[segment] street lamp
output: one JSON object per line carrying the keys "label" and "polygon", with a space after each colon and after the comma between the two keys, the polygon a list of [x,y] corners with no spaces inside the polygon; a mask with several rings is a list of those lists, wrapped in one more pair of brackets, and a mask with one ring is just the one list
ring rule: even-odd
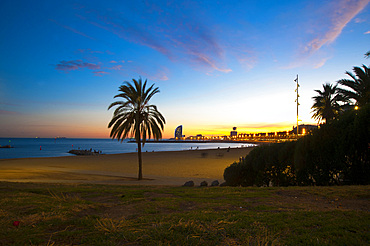
{"label": "street lamp", "polygon": [[299,130],[299,122],[298,109],[299,105],[300,105],[298,101],[299,96],[298,91],[299,86],[300,88],[298,81],[298,73],[297,76],[295,80],[293,81],[295,81],[297,86],[295,91],[297,95],[295,102],[297,103],[297,136],[298,138]]}

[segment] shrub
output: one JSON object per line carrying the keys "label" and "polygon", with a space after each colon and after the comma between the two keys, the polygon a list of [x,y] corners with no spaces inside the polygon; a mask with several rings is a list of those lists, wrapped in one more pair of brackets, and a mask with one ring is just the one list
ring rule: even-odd
{"label": "shrub", "polygon": [[234,186],[268,186],[271,184],[275,186],[304,185],[328,185],[351,184],[370,184],[369,144],[370,130],[370,105],[365,105],[361,109],[348,111],[336,119],[294,142],[289,142],[258,146],[247,155],[243,161],[235,162],[224,170],[224,175],[227,185]]}

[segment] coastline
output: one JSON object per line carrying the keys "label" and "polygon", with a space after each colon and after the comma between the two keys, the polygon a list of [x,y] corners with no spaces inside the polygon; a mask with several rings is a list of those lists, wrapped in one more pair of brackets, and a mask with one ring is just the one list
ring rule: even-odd
{"label": "coastline", "polygon": [[[272,142],[270,141],[266,141],[248,140],[147,140],[146,143],[173,143],[177,144],[186,143],[227,143],[254,144]],[[127,142],[132,143],[136,143],[135,140],[130,140]]]}
{"label": "coastline", "polygon": [[[80,151],[89,150],[93,152],[97,151],[103,154],[136,153],[137,144],[125,141],[123,143],[109,139],[65,139],[57,140],[49,138],[50,139],[43,139],[23,138],[21,139],[11,139],[12,149],[1,149],[0,154],[0,159],[28,158],[51,157],[70,156],[69,151]],[[234,143],[216,142],[177,142],[164,140],[156,142],[148,141],[142,149],[143,152],[162,151],[175,151],[190,150],[195,148],[204,149],[210,149],[225,148],[229,147],[233,148],[238,147],[246,147],[251,145],[249,144],[232,142]],[[6,139],[2,139],[0,142],[3,145],[7,144],[10,140]]]}
{"label": "coastline", "polygon": [[198,186],[201,181],[211,182],[217,179],[221,184],[223,181],[223,172],[225,168],[241,157],[246,155],[255,147],[245,147],[245,148],[217,149],[151,152],[143,152],[143,173],[144,179],[140,181],[136,180],[138,169],[137,153],[110,154],[90,156],[75,156],[53,157],[31,158],[7,159],[0,159],[0,181],[17,182],[72,183],[90,183],[132,185],[169,185],[182,186],[186,181],[193,180]]}

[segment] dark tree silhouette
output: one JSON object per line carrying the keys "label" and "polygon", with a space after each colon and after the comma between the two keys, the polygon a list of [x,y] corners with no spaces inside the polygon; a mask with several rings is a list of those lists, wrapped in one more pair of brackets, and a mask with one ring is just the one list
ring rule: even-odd
{"label": "dark tree silhouette", "polygon": [[121,142],[130,135],[135,137],[138,148],[138,159],[139,169],[138,178],[140,181],[143,177],[142,172],[142,159],[141,148],[145,143],[147,138],[149,139],[153,136],[154,139],[158,139],[162,138],[162,130],[164,129],[165,119],[155,105],[150,105],[149,100],[159,91],[158,87],[153,88],[154,84],[147,88],[147,80],[143,83],[141,78],[138,80],[132,79],[132,83],[125,81],[123,85],[118,88],[120,93],[113,97],[122,99],[112,103],[108,108],[116,107],[112,118],[109,123],[108,128],[112,127],[110,137],[113,139],[121,140]]}
{"label": "dark tree silhouette", "polygon": [[325,83],[327,84],[323,84],[323,91],[317,90],[314,91],[318,93],[318,95],[311,98],[314,99],[314,103],[312,107],[311,107],[313,114],[312,118],[319,121],[325,120],[325,123],[335,118],[338,114],[340,110],[340,106],[338,102],[343,100],[341,96],[337,94],[337,87],[332,85],[333,84]]}
{"label": "dark tree silhouette", "polygon": [[360,107],[365,105],[369,103],[370,99],[370,72],[369,68],[364,65],[361,67],[353,67],[354,74],[348,71],[345,73],[351,77],[351,79],[342,79],[336,82],[338,84],[347,87],[346,89],[340,88],[337,89],[339,94],[343,96],[347,100],[352,101],[351,105],[356,105]]}

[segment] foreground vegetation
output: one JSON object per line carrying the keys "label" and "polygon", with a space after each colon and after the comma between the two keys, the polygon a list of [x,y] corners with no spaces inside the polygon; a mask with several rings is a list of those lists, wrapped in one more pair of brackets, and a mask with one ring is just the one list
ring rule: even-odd
{"label": "foreground vegetation", "polygon": [[344,113],[337,119],[320,127],[320,128],[294,142],[289,142],[266,145],[261,146],[254,149],[242,160],[234,163],[225,169],[224,174],[224,178],[229,186],[258,186],[323,185],[360,184],[365,185],[370,184],[370,147],[369,149],[370,129],[369,125],[370,119],[370,105],[367,105],[357,110],[351,110]]}
{"label": "foreground vegetation", "polygon": [[[337,85],[323,84],[323,91],[315,90],[318,94],[314,97],[313,112],[313,118],[325,122],[317,129],[294,142],[278,143],[257,147],[239,162],[235,162],[225,169],[224,175],[227,185],[234,186],[261,186],[332,185],[353,184],[370,185],[370,179],[370,97],[370,69],[364,65],[361,67],[353,67],[354,74],[347,72],[351,79],[342,79],[337,81]],[[337,88],[338,84],[345,88]]]}
{"label": "foreground vegetation", "polygon": [[367,245],[370,240],[369,227],[370,221],[369,210],[370,186],[304,187],[275,188],[237,187],[197,187],[193,188],[175,187],[149,187],[127,186],[7,183],[0,183],[0,245],[160,245],[164,244],[181,245]]}

